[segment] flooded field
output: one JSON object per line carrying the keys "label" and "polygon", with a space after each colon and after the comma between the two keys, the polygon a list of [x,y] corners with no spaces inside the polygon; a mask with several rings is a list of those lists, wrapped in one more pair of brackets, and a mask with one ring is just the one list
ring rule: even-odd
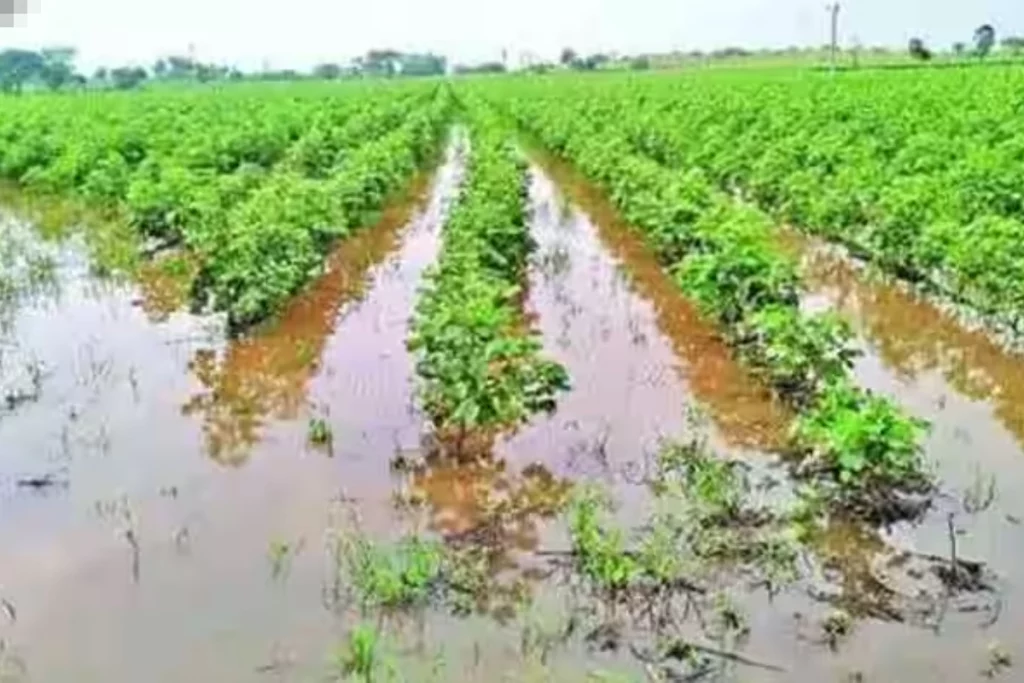
{"label": "flooded field", "polygon": [[[423,269],[434,259],[440,225],[462,169],[455,147],[435,177],[417,181],[408,198],[387,208],[380,221],[341,246],[331,259],[329,272],[291,303],[280,322],[240,339],[227,340],[221,322],[178,312],[156,325],[145,312],[148,287],[107,286],[91,277],[76,245],[61,246],[57,270],[60,295],[21,308],[14,317],[10,337],[40,371],[39,394],[0,419],[0,441],[3,445],[2,594],[13,608],[4,628],[4,672],[34,680],[251,680],[258,670],[286,669],[308,678],[322,671],[338,630],[321,597],[326,578],[324,539],[335,500],[358,496],[384,527],[391,508],[389,459],[398,447],[418,445],[421,423],[411,399],[411,361],[404,347],[408,314]],[[325,419],[334,435],[330,454],[307,443],[310,419]],[[12,357],[5,356],[4,377],[18,369]]]}
{"label": "flooded field", "polygon": [[[287,306],[279,321],[232,340],[220,318],[189,315],[175,273],[189,266],[148,267],[135,285],[96,278],[80,241],[47,242],[20,225],[34,257],[6,268],[31,285],[4,294],[0,379],[0,538],[5,552],[0,574],[0,681],[318,681],[340,674],[328,661],[357,618],[337,601],[336,530],[354,514],[369,535],[387,539],[418,528],[456,544],[485,547],[493,581],[486,603],[462,619],[434,610],[387,624],[394,659],[411,680],[663,680],[611,635],[570,638],[574,623],[564,605],[572,599],[553,560],[567,548],[562,512],[573,484],[600,483],[617,499],[622,526],[641,524],[653,506],[649,486],[662,443],[705,434],[716,452],[744,462],[753,472],[784,481],[787,435],[792,416],[735,361],[713,326],[704,322],[644,245],[595,190],[555,160],[537,156],[531,171],[528,220],[536,244],[524,306],[549,355],[566,367],[573,382],[552,413],[499,440],[488,456],[467,460],[435,452],[415,395],[415,363],[405,344],[422,274],[437,258],[442,224],[463,175],[464,141],[456,138],[436,172],[424,175],[373,224],[338,247],[326,273]],[[1024,656],[1024,613],[1018,605],[1024,528],[1023,361],[900,290],[873,280],[817,245],[801,243],[812,307],[836,308],[853,321],[861,349],[856,378],[934,424],[926,451],[940,473],[943,494],[922,524],[884,530],[837,524],[814,537],[800,559],[801,579],[776,594],[735,581],[729,595],[742,609],[746,632],[735,647],[750,657],[714,674],[721,681],[974,680],[989,666],[996,645],[1016,661]],[[955,596],[932,574],[952,549],[961,557],[986,563],[998,578],[992,590]],[[534,604],[517,614],[527,594]]]}

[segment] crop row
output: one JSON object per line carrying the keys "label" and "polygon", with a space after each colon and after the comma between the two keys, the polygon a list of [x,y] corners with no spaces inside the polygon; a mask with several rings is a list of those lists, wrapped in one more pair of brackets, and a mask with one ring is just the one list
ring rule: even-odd
{"label": "crop row", "polygon": [[472,119],[466,171],[460,192],[443,228],[443,243],[437,263],[428,274],[415,311],[409,345],[417,355],[423,407],[441,433],[462,437],[468,434],[487,435],[525,423],[536,411],[553,409],[556,393],[567,387],[568,379],[563,367],[541,356],[541,343],[528,327],[521,308],[528,258],[533,246],[526,223],[524,206],[527,190],[526,166],[507,131],[479,111]]}
{"label": "crop row", "polygon": [[849,374],[854,356],[848,326],[832,314],[807,315],[799,307],[800,284],[795,261],[775,244],[771,221],[758,209],[735,202],[698,171],[669,168],[635,152],[625,134],[610,126],[599,127],[558,101],[516,96],[497,88],[491,97],[506,106],[521,125],[553,151],[573,162],[583,173],[604,187],[629,223],[643,231],[662,262],[683,289],[720,323],[739,357],[760,374],[777,395],[796,410],[795,443],[806,456],[802,471],[823,474],[832,494],[861,514],[892,514],[890,489],[921,489],[928,485],[920,445],[924,424],[904,415],[892,402],[855,386]]}
{"label": "crop row", "polygon": [[40,97],[5,100],[0,135],[0,174],[37,191],[80,194],[87,200],[117,208],[140,235],[166,245],[181,244],[195,254],[200,270],[193,289],[195,301],[225,311],[232,327],[244,326],[268,317],[320,267],[328,245],[357,227],[434,152],[449,111],[448,92],[432,87],[285,90],[242,90],[219,93],[175,92],[71,98]]}
{"label": "crop row", "polygon": [[261,320],[272,314],[321,267],[327,250],[336,241],[368,222],[371,214],[382,206],[389,194],[399,190],[434,153],[448,118],[448,100],[443,96],[410,113],[400,127],[384,135],[349,150],[342,150],[321,177],[310,177],[290,168],[277,169],[254,191],[230,209],[210,215],[186,242],[202,256],[197,290],[211,295],[214,307],[226,311],[233,325],[244,325]]}
{"label": "crop row", "polygon": [[886,271],[937,292],[1018,333],[1024,332],[1024,141],[1016,94],[1024,83],[1019,70],[995,69],[980,73],[951,70],[933,73],[844,75],[838,81],[823,75],[801,79],[783,78],[654,79],[578,84],[574,94],[586,116],[604,121],[622,131],[637,150],[671,166],[701,168],[722,190],[739,191],[779,221],[841,243]]}

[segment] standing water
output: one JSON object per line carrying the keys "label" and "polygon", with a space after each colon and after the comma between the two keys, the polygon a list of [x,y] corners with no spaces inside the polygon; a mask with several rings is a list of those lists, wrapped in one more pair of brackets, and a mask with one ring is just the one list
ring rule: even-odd
{"label": "standing water", "polygon": [[[330,258],[328,272],[289,304],[279,321],[238,340],[225,339],[220,321],[176,313],[154,325],[136,289],[104,285],[90,276],[80,252],[69,246],[58,269],[63,291],[58,301],[19,309],[11,333],[41,370],[39,397],[0,417],[0,441],[3,445],[0,536],[5,552],[1,573],[0,674],[32,680],[118,681],[250,681],[262,674],[317,677],[340,627],[323,604],[323,590],[330,577],[321,552],[333,499],[356,496],[382,515],[390,510],[388,461],[397,446],[417,441],[422,419],[412,408],[412,361],[404,347],[412,304],[424,268],[435,258],[440,225],[462,174],[461,143],[451,147],[432,185],[418,180],[410,197],[387,208],[378,223],[347,239]],[[329,450],[308,444],[310,420],[322,421],[333,436]]]}

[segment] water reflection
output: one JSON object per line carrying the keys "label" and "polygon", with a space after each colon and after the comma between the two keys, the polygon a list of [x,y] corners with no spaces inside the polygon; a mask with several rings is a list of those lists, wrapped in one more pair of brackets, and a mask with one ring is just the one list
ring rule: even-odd
{"label": "water reflection", "polygon": [[[609,311],[609,318],[597,336],[606,339],[616,333],[613,324],[626,328],[632,347],[626,353],[632,354],[656,334],[666,336],[676,358],[674,364],[688,391],[704,406],[727,445],[772,451],[783,449],[791,416],[770,394],[768,390],[737,363],[714,325],[708,323],[684,296],[636,231],[625,225],[615,209],[600,191],[560,160],[536,151],[533,156],[557,185],[554,196],[547,198],[536,209],[539,221],[556,222],[569,233],[582,231],[580,221],[592,223],[601,247],[620,264],[611,270],[615,279],[624,274],[627,287],[653,308],[657,330],[646,330],[635,316],[616,322],[609,303],[603,298],[601,278],[609,275],[595,272],[596,281],[575,283],[571,289],[554,288],[563,316],[559,345],[566,348],[572,318],[585,306]],[[541,268],[556,279],[564,279],[571,266],[567,257],[580,255],[571,249],[554,250],[544,256]],[[577,205],[584,214],[575,221],[572,204]],[[547,240],[557,242],[560,238],[557,234]],[[619,391],[629,393],[629,387],[620,387]]]}
{"label": "water reflection", "polygon": [[845,259],[828,249],[791,235],[793,246],[803,252],[809,288],[825,295],[849,316],[872,343],[873,349],[887,366],[905,380],[915,379],[928,372],[939,372],[956,391],[973,400],[991,402],[997,418],[1024,447],[1024,358],[1003,348],[981,330],[968,330],[953,317],[926,301],[885,280],[866,276]]}
{"label": "water reflection", "polygon": [[139,304],[151,322],[165,322],[172,313],[182,309],[188,304],[191,284],[198,272],[198,262],[186,254],[166,253],[138,265],[135,275],[140,294]]}
{"label": "water reflection", "polygon": [[427,528],[441,536],[467,560],[482,569],[482,583],[471,588],[477,612],[490,615],[501,622],[515,617],[517,608],[549,571],[543,561],[531,554],[542,546],[541,537],[546,527],[567,506],[573,485],[570,480],[555,476],[545,465],[535,462],[518,471],[511,469],[507,460],[488,453],[471,457],[460,457],[440,449],[433,450],[409,469],[406,500],[425,512]]}
{"label": "water reflection", "polygon": [[881,579],[875,571],[886,557],[891,557],[895,551],[882,538],[878,531],[863,524],[840,522],[833,522],[812,539],[812,544],[825,570],[835,582],[835,591],[832,595],[818,594],[818,598],[842,608],[855,617],[880,619],[887,621],[905,621],[905,612],[900,604],[901,596]]}
{"label": "water reflection", "polygon": [[310,379],[317,371],[322,353],[343,309],[355,307],[367,293],[371,271],[396,249],[404,226],[425,201],[428,177],[421,173],[404,199],[388,206],[374,226],[360,231],[344,241],[329,258],[326,273],[290,302],[277,321],[244,337],[232,340],[221,353],[206,348],[195,352],[190,368],[204,388],[182,407],[185,415],[199,415],[203,421],[209,455],[221,464],[238,465],[247,459],[249,449],[260,440],[261,431],[269,419],[294,419],[304,404]]}
{"label": "water reflection", "polygon": [[462,458],[435,452],[412,468],[410,482],[412,498],[426,503],[430,512],[429,527],[450,540],[467,541],[500,550],[503,554],[536,550],[539,540],[538,523],[543,519],[552,517],[564,507],[572,484],[566,479],[556,478],[544,464],[533,463],[519,472],[510,471],[507,461],[493,456]]}
{"label": "water reflection", "polygon": [[58,253],[53,247],[40,241],[24,223],[11,217],[5,217],[0,223],[0,230],[3,234],[0,238],[0,336],[9,334],[16,314],[22,307],[56,299],[60,296],[60,283],[58,277]]}

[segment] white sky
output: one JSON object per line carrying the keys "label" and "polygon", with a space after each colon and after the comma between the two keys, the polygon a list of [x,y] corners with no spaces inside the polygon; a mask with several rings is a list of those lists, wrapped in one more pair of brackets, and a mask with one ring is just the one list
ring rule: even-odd
{"label": "white sky", "polygon": [[[579,52],[608,51],[630,52],[703,49],[733,45],[756,47],[821,44],[827,42],[826,0],[518,0],[496,3],[478,0],[181,0],[157,3],[150,0],[33,0],[33,13],[21,20],[20,26],[0,28],[1,46],[36,48],[51,45],[70,45],[79,48],[79,67],[88,72],[97,65],[150,64],[160,55],[185,54],[191,42],[199,59],[256,69],[267,59],[273,68],[305,68],[322,61],[343,61],[376,47],[440,52],[459,62],[499,59],[502,47],[507,47],[511,59],[528,50],[543,58],[555,58],[562,47],[571,46]],[[904,45],[911,36],[922,36],[932,47],[947,47],[956,40],[969,41],[975,26],[992,22],[1000,35],[1024,35],[1024,0],[844,0],[840,34],[844,43]]]}

